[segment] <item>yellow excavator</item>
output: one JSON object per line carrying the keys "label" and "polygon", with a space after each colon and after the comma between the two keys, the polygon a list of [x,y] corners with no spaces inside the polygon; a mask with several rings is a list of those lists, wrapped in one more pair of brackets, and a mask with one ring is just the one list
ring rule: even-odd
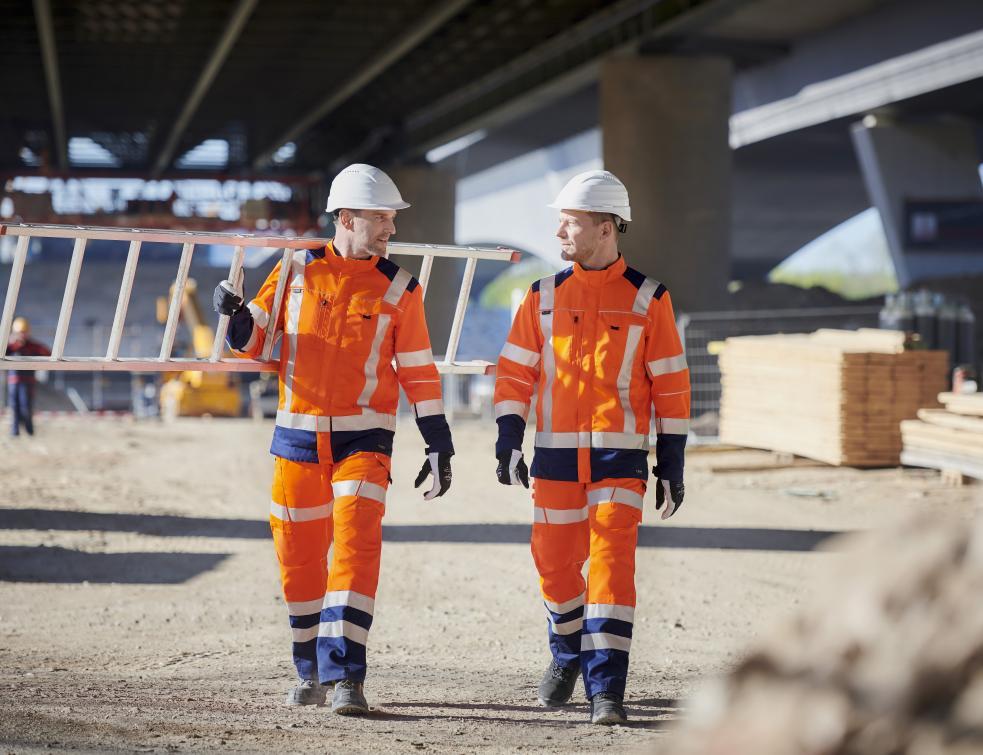
{"label": "yellow excavator", "polygon": [[[163,374],[163,382],[159,395],[161,417],[170,419],[180,416],[240,416],[241,404],[238,375],[219,372],[183,371]],[[198,358],[210,358],[215,331],[205,323],[198,299],[198,290],[195,280],[187,279],[181,306],[181,320],[188,329],[194,356]],[[174,294],[173,284],[167,297],[158,297],[157,302],[157,319],[162,324],[166,323],[170,299]]]}

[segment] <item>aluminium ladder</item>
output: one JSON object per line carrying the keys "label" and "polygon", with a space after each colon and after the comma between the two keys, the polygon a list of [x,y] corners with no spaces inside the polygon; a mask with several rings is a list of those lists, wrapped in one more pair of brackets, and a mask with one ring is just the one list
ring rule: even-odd
{"label": "aluminium ladder", "polygon": [[[17,237],[0,326],[0,369],[157,372],[162,371],[243,372],[276,372],[280,363],[272,358],[278,317],[271,317],[266,329],[266,339],[261,359],[223,358],[229,317],[219,316],[210,358],[173,358],[172,353],[185,289],[194,250],[198,244],[220,244],[234,246],[234,252],[227,279],[234,281],[241,276],[245,247],[270,247],[283,249],[281,267],[288,270],[292,256],[298,250],[323,248],[329,240],[321,238],[261,236],[249,234],[215,233],[34,224],[0,224],[0,234]],[[75,241],[50,357],[15,357],[6,354],[31,238],[69,238]],[[64,352],[86,245],[89,239],[130,242],[113,323],[105,356],[65,357]],[[181,244],[181,253],[159,353],[155,356],[122,357],[118,356],[142,242]],[[444,358],[436,363],[439,372],[446,374],[489,374],[494,366],[480,359],[466,362],[455,361],[476,265],[479,259],[517,262],[520,254],[514,250],[394,242],[389,244],[389,255],[423,256],[420,279],[425,294],[435,257],[466,259],[465,267]],[[289,275],[280,275],[273,305],[273,312],[279,311]]]}

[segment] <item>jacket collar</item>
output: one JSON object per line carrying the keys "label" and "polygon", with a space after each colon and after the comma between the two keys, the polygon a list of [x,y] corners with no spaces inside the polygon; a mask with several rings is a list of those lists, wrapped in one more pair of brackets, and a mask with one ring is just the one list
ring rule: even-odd
{"label": "jacket collar", "polygon": [[352,274],[366,271],[376,268],[380,257],[374,255],[366,259],[356,259],[343,257],[335,250],[332,238],[325,247],[323,259],[328,263],[330,270],[340,273]]}
{"label": "jacket collar", "polygon": [[601,270],[589,270],[584,268],[576,262],[573,267],[573,276],[588,286],[603,286],[623,275],[627,267],[624,257],[619,253],[618,258],[609,266]]}

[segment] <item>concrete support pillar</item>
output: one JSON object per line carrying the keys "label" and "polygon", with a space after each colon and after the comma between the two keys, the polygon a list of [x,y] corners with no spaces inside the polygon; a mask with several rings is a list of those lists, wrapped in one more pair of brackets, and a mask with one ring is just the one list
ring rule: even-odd
{"label": "concrete support pillar", "polygon": [[871,203],[879,210],[899,282],[902,288],[927,279],[983,272],[983,190],[978,167],[980,162],[973,124],[952,118],[940,118],[930,122],[898,123],[885,116],[869,115],[850,129]]}
{"label": "concrete support pillar", "polygon": [[620,238],[620,246],[629,264],[669,287],[677,311],[720,310],[730,272],[729,244],[731,229],[731,151],[728,140],[731,99],[732,66],[727,59],[705,57],[630,57],[606,59],[601,69],[600,106],[604,167],[619,177],[628,187],[633,217],[627,234]]}
{"label": "concrete support pillar", "polygon": [[[410,208],[399,212],[396,223],[397,233],[393,241],[412,243],[455,244],[456,179],[452,173],[424,166],[402,166],[387,170],[405,200],[411,204]],[[434,263],[426,298],[427,321],[435,356],[442,355],[445,350],[460,286],[462,268],[455,260],[437,259]],[[415,275],[419,274],[421,258],[395,257],[395,261]]]}

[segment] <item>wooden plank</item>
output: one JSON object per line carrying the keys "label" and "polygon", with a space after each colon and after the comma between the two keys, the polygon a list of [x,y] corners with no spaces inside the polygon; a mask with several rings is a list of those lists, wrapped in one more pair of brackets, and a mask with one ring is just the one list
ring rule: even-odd
{"label": "wooden plank", "polygon": [[943,392],[938,395],[938,400],[945,405],[948,411],[958,414],[974,416],[983,416],[983,393],[965,394],[956,394],[949,392]]}
{"label": "wooden plank", "polygon": [[913,466],[940,469],[955,469],[968,476],[983,480],[983,461],[952,454],[941,453],[936,451],[919,449],[906,449],[902,451],[900,459],[902,464]]}
{"label": "wooden plank", "polygon": [[945,410],[926,408],[920,408],[917,415],[920,420],[930,424],[953,428],[983,434],[983,417],[978,417],[951,413]]}

